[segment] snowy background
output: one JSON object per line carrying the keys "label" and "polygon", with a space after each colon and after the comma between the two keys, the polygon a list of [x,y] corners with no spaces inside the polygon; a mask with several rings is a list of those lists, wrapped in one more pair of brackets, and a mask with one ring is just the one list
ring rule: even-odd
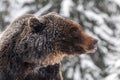
{"label": "snowy background", "polygon": [[82,55],[73,57],[69,57],[65,58],[62,62],[63,65],[62,68],[64,79],[65,80],[120,80],[120,0],[0,0],[0,32],[2,32],[9,23],[19,16],[28,13],[34,14],[35,16],[39,16],[47,13],[52,11],[56,12],[65,17],[70,18],[76,21],[82,25],[84,30],[91,35],[99,39],[98,49],[96,53],[92,54]]}

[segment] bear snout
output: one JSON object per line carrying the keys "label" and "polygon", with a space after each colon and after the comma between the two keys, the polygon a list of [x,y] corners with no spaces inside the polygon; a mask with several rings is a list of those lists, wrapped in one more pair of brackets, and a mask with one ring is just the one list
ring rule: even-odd
{"label": "bear snout", "polygon": [[98,40],[96,39],[94,39],[90,45],[88,51],[91,51],[88,53],[93,53],[97,50],[97,46]]}
{"label": "bear snout", "polygon": [[96,47],[98,42],[98,41],[99,40],[95,39],[92,44],[92,46]]}

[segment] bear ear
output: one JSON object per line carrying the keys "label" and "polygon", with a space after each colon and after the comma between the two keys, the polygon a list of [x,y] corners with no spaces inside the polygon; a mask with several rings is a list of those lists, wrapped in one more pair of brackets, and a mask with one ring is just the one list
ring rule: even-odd
{"label": "bear ear", "polygon": [[34,17],[30,18],[28,21],[28,25],[32,30],[32,32],[41,32],[45,27],[45,25],[36,18]]}

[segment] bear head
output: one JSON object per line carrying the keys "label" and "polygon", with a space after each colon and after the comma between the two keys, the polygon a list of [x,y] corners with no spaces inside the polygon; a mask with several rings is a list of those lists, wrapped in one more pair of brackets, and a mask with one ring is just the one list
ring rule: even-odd
{"label": "bear head", "polygon": [[89,35],[83,31],[80,25],[76,22],[72,20],[64,18],[60,16],[56,13],[52,12],[52,13],[47,14],[39,17],[39,18],[32,17],[28,20],[27,25],[22,32],[19,37],[16,43],[18,43],[17,44],[15,48],[17,49],[15,49],[17,53],[22,54],[22,60],[25,60],[23,61],[29,63],[46,64],[50,64],[59,62],[61,59],[62,58],[67,55],[78,55],[86,53],[91,53],[96,50],[96,48],[97,40]]}

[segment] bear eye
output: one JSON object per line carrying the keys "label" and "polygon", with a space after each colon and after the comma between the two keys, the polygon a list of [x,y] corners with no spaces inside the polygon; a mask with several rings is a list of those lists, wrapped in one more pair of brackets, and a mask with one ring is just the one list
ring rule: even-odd
{"label": "bear eye", "polygon": [[73,38],[73,39],[75,43],[79,43],[80,42],[80,38],[76,36],[74,37]]}
{"label": "bear eye", "polygon": [[78,28],[76,27],[72,27],[70,30],[71,37],[72,39],[75,43],[79,43],[80,41],[80,32]]}
{"label": "bear eye", "polygon": [[79,28],[73,27],[70,29],[70,32],[76,32],[78,29]]}
{"label": "bear eye", "polygon": [[74,40],[79,40],[79,37],[74,37]]}
{"label": "bear eye", "polygon": [[78,28],[74,27],[73,26],[70,30],[71,37],[72,35],[73,37],[77,35],[78,31]]}

